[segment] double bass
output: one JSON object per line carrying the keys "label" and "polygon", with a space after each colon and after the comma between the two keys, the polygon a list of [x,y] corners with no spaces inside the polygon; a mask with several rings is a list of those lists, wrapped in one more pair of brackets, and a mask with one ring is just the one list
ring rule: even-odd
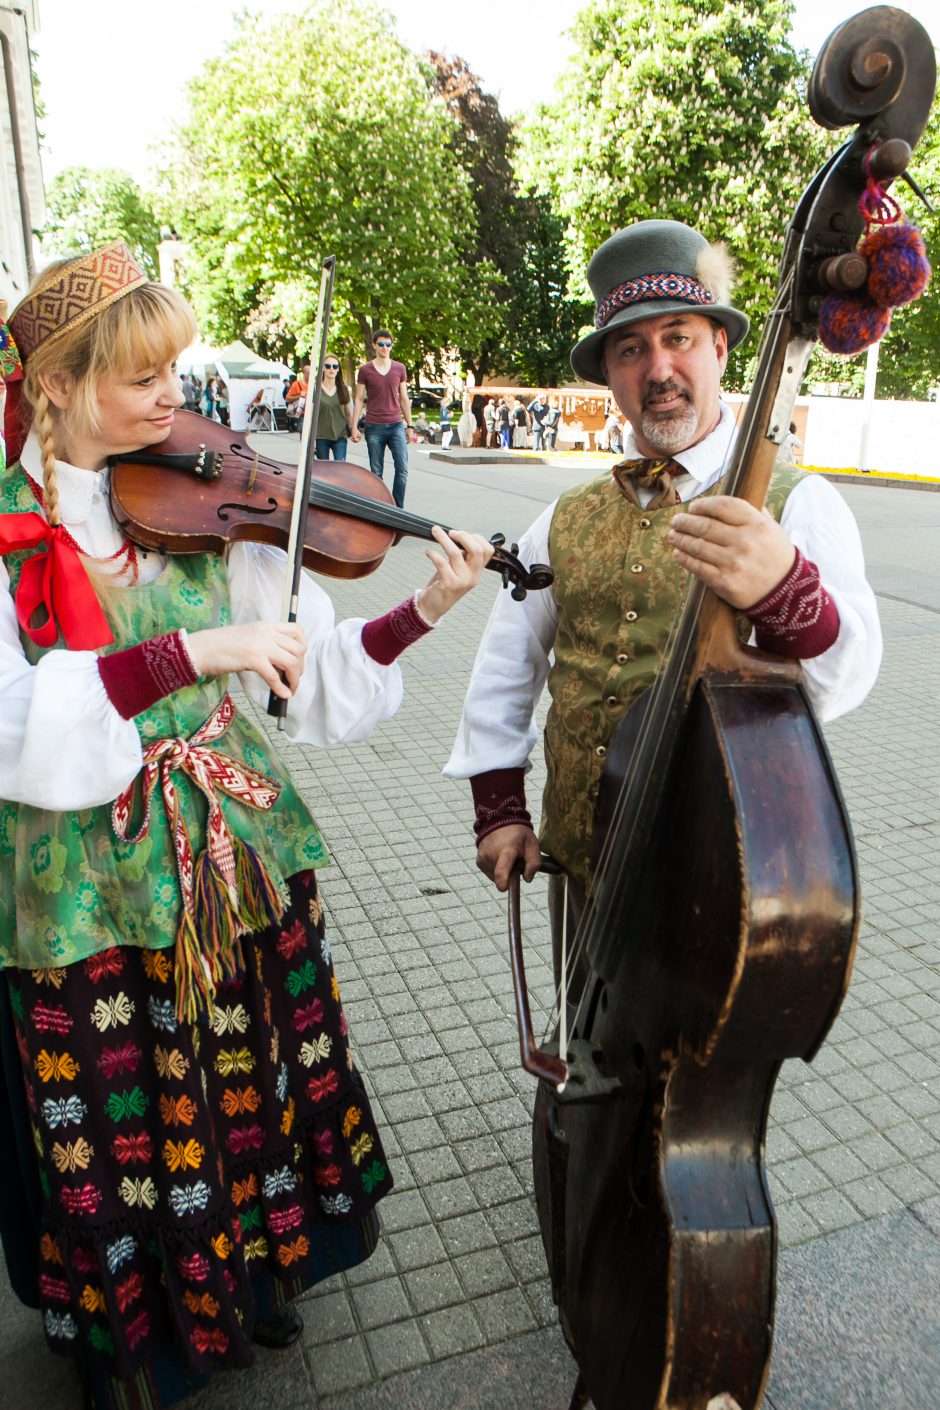
{"label": "double bass", "polygon": [[[770,1372],[778,1237],[764,1166],[765,1127],[776,1077],[784,1059],[812,1059],[833,1023],[848,984],[859,926],[859,887],[850,823],[826,746],[795,663],[756,652],[739,640],[734,611],[693,578],[659,680],[624,718],[609,749],[599,802],[594,880],[571,950],[588,976],[571,1027],[540,1047],[533,1036],[525,981],[517,874],[510,883],[510,944],[523,1066],[539,1079],[532,1129],[537,1212],[561,1326],[580,1370],[570,1410],[592,1403],[599,1410],[757,1410]],[[858,126],[809,183],[786,231],[777,297],[764,331],[755,382],[722,490],[761,508],[817,333],[819,306],[828,292],[862,287],[867,271],[855,248],[864,225],[858,202],[872,173],[883,184],[902,177],[929,115],[936,75],[933,46],[922,27],[903,11],[880,5],[847,21],[830,36],[817,59],[807,95],[813,116],[824,128]]]}

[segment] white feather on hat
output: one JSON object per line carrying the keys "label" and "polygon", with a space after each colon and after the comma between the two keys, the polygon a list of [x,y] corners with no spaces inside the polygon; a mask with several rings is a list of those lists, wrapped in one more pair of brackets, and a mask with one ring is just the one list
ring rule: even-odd
{"label": "white feather on hat", "polygon": [[714,242],[700,252],[696,260],[695,268],[698,279],[713,295],[717,303],[724,304],[729,303],[735,274],[735,264],[724,242]]}

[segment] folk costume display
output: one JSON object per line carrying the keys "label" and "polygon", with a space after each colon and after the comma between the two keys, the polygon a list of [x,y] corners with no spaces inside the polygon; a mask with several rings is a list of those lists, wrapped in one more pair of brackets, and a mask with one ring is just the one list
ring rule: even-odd
{"label": "folk costume display", "polygon": [[[718,493],[735,434],[734,417],[718,398],[720,368],[708,365],[707,423],[692,430],[689,442],[659,452],[635,426],[625,438],[625,457],[612,471],[567,492],[540,514],[520,542],[520,554],[551,565],[555,575],[553,591],[531,596],[516,611],[497,601],[477,654],[457,739],[444,776],[472,780],[478,844],[504,827],[531,827],[523,780],[537,736],[535,709],[547,682],[552,700],[544,733],[548,776],[542,809],[541,842],[582,889],[589,882],[591,837],[599,781],[613,730],[660,670],[691,565],[674,556],[673,521],[698,496]],[[862,548],[854,519],[844,500],[826,479],[780,463],[766,504],[796,549],[789,572],[760,600],[741,610],[741,629],[765,649],[802,660],[810,698],[823,722],[859,705],[876,679],[881,657],[881,636],[874,596],[866,581]],[[671,221],[646,221],[613,235],[595,254],[587,271],[597,302],[596,326],[571,353],[574,372],[585,380],[608,385],[606,349],[644,322],[703,314],[730,349],[746,336],[749,320],[730,303],[730,273],[723,255],[692,229]],[[661,398],[674,397],[683,413],[695,390],[670,372]]]}
{"label": "folk costume display", "polygon": [[[0,1118],[5,1131],[3,1244],[17,1294],[40,1310],[50,1348],[78,1359],[95,1406],[150,1407],[176,1400],[216,1369],[251,1365],[253,1340],[284,1341],[302,1325],[278,1313],[305,1288],[368,1257],[377,1239],[376,1203],[392,1188],[392,1176],[350,1048],[315,876],[328,855],[312,817],[263,733],[234,704],[219,642],[233,658],[242,689],[263,706],[279,668],[294,674],[287,735],[321,747],[360,740],[397,710],[403,689],[395,657],[477,580],[489,547],[469,536],[433,555],[437,572],[426,589],[381,619],[336,622],[327,594],[305,576],[291,657],[276,642],[285,555],[265,545],[238,544],[225,559],[200,554],[166,558],[125,541],[109,512],[107,466],[81,447],[120,451],[161,440],[182,400],[174,359],[195,333],[192,315],[177,294],[148,282],[122,241],[47,270],[17,309],[3,335],[9,461],[0,477]],[[141,428],[133,447],[126,446],[127,424]],[[266,643],[258,666],[247,643]],[[77,447],[79,464],[56,458]]]}

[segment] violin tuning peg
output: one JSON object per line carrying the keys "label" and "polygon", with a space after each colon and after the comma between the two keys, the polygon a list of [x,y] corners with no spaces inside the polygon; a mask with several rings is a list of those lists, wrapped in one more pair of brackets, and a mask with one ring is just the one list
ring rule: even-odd
{"label": "violin tuning peg", "polygon": [[527,589],[523,586],[520,585],[513,588],[511,592],[511,597],[517,601],[523,601],[527,595]]}
{"label": "violin tuning peg", "polygon": [[518,543],[511,543],[510,551],[514,556],[518,556],[519,547]]}
{"label": "violin tuning peg", "polygon": [[495,548],[499,548],[503,546],[505,542],[505,535],[498,532],[492,535],[489,541]]}

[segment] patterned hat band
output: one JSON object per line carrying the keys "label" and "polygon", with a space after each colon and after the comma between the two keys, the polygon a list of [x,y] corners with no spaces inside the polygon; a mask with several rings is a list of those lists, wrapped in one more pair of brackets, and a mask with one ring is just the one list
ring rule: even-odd
{"label": "patterned hat band", "polygon": [[124,241],[117,240],[48,272],[20,303],[8,321],[24,362],[39,345],[81,326],[130,291],[148,282],[148,277],[136,262]]}
{"label": "patterned hat band", "polygon": [[703,284],[690,276],[673,272],[664,272],[644,275],[626,282],[615,288],[597,308],[595,323],[596,329],[603,329],[615,313],[636,303],[657,300],[672,300],[700,306],[715,305],[717,301],[713,293]]}

